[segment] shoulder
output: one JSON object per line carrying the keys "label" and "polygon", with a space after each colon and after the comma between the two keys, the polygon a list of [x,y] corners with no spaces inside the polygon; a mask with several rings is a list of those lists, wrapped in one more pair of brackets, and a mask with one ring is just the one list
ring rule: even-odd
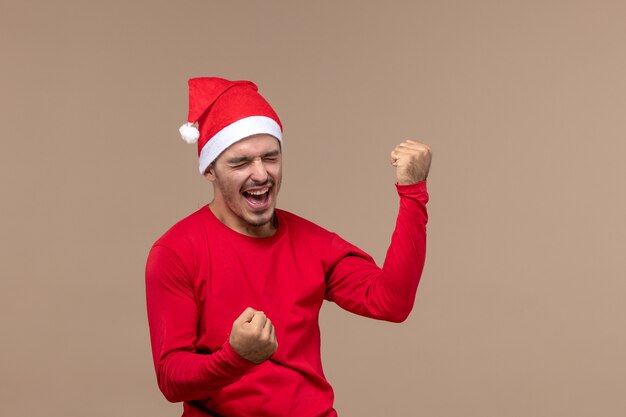
{"label": "shoulder", "polygon": [[299,233],[314,236],[327,237],[331,238],[335,234],[316,224],[311,221],[290,212],[280,209],[276,209],[279,220],[285,223],[290,233]]}
{"label": "shoulder", "polygon": [[207,253],[207,230],[210,226],[209,208],[205,206],[177,222],[155,241],[149,252],[146,267],[146,279],[177,279],[181,277],[195,277],[198,266],[198,254]]}
{"label": "shoulder", "polygon": [[209,222],[208,207],[204,206],[176,223],[171,227],[160,237],[156,240],[153,246],[164,246],[170,248],[171,250],[192,245],[202,239],[206,234],[206,229]]}
{"label": "shoulder", "polygon": [[284,221],[287,225],[287,229],[291,240],[299,249],[306,249],[315,254],[314,256],[321,260],[326,272],[335,265],[342,259],[348,256],[357,256],[369,261],[373,262],[373,258],[361,249],[347,241],[337,234],[326,229],[308,220],[288,212],[277,210],[280,220]]}

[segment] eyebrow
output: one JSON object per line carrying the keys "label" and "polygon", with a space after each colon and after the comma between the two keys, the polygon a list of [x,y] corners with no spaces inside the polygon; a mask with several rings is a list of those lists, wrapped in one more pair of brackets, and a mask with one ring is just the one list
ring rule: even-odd
{"label": "eyebrow", "polygon": [[[227,160],[226,162],[230,164],[236,164],[248,161],[252,159],[247,156],[242,156],[240,157],[234,157]],[[280,152],[279,150],[274,150],[266,153],[261,156],[262,158],[271,157],[277,156]]]}

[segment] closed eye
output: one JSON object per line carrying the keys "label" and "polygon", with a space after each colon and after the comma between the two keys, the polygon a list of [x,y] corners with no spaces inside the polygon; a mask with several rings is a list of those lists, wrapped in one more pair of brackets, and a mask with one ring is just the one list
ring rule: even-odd
{"label": "closed eye", "polygon": [[273,150],[275,151],[272,151],[263,155],[263,159],[266,160],[271,161],[275,161],[279,159],[280,152],[277,150]]}
{"label": "closed eye", "polygon": [[240,157],[236,158],[228,159],[227,163],[229,166],[235,168],[244,166],[249,163],[250,160],[246,157]]}
{"label": "closed eye", "polygon": [[[246,156],[238,157],[228,159],[227,163],[232,169],[242,168],[249,164],[253,159]],[[277,162],[280,157],[280,151],[276,150],[267,153],[261,156],[263,161],[272,162]]]}
{"label": "closed eye", "polygon": [[248,161],[245,161],[247,162],[243,162],[234,164],[229,164],[230,167],[234,169],[246,167],[244,166],[248,165]]}

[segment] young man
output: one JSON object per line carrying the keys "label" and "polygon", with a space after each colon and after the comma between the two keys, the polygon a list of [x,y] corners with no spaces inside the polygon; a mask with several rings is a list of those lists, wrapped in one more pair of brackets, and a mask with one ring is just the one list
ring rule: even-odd
{"label": "young man", "polygon": [[214,198],[209,204],[176,224],[155,243],[149,254],[146,270],[147,303],[154,363],[159,387],[169,401],[184,401],[184,416],[326,416],[337,416],[333,406],[333,391],[323,374],[320,356],[319,311],[324,299],[335,302],[346,310],[368,317],[396,322],[402,322],[411,311],[424,263],[426,242],[427,200],[426,180],[432,155],[428,146],[412,141],[404,141],[391,152],[391,163],[395,167],[400,206],[395,230],[382,270],[369,255],[332,233],[291,213],[275,208],[282,177],[282,126],[277,115],[251,82],[226,80],[218,78],[196,78],[189,81],[190,97],[189,122],[181,128],[181,134],[187,142],[198,142],[200,172],[213,184]]}

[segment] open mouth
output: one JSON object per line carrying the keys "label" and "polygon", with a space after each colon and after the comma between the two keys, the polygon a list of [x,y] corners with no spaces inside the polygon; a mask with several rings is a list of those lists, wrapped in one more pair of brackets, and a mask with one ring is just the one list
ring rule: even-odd
{"label": "open mouth", "polygon": [[270,197],[270,191],[271,187],[265,187],[261,188],[257,188],[244,191],[242,194],[250,206],[254,209],[263,209],[267,207],[269,203]]}

